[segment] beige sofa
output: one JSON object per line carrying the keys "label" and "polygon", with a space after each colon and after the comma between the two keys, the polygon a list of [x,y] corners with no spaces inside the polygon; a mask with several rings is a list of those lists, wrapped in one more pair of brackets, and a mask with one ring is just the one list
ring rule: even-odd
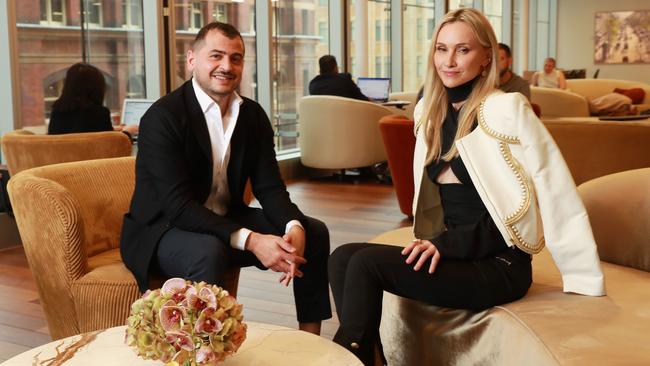
{"label": "beige sofa", "polygon": [[569,79],[567,82],[567,89],[586,98],[587,101],[589,101],[602,96],[606,94],[614,92],[615,88],[627,89],[634,88],[640,88],[645,90],[645,98],[642,103],[636,105],[638,110],[650,109],[650,85],[645,83],[634,81],[614,79]]}
{"label": "beige sofa", "polygon": [[[385,293],[381,329],[384,350],[390,365],[644,365],[650,364],[650,256],[650,226],[647,221],[650,214],[650,168],[618,173],[598,178],[580,186],[579,191],[588,211],[606,280],[607,297],[592,297],[563,293],[560,275],[546,249],[533,258],[533,285],[524,299],[479,312],[439,308]],[[413,239],[412,228],[408,227],[385,233],[372,242],[398,245],[403,245]]]}
{"label": "beige sofa", "polygon": [[540,106],[541,112],[541,118],[574,117],[589,117],[589,106],[587,100],[581,95],[569,91],[558,89],[531,86],[531,102]]}

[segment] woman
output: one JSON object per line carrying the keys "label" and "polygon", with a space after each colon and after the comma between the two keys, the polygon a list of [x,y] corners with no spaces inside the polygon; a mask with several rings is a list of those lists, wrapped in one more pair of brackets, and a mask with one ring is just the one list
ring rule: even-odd
{"label": "woman", "polygon": [[137,126],[129,126],[113,128],[109,109],[103,106],[106,84],[103,74],[95,67],[86,63],[77,63],[68,68],[61,96],[53,103],[48,130],[48,134],[57,134],[122,130],[130,137],[138,131]]}
{"label": "woman", "polygon": [[355,353],[367,365],[374,365],[382,354],[378,331],[381,315],[382,291],[445,307],[478,310],[517,300],[525,295],[531,284],[531,255],[540,251],[544,245],[544,236],[563,276],[564,290],[594,296],[604,295],[603,277],[589,222],[566,165],[553,141],[533,112],[525,97],[518,93],[504,93],[496,89],[498,81],[498,49],[495,35],[486,18],[478,10],[463,8],[447,14],[437,28],[430,53],[423,99],[416,105],[415,114],[417,140],[414,160],[415,196],[414,203],[414,232],[417,239],[404,248],[366,243],[347,244],[337,249],[330,257],[329,270],[331,285],[341,325],[333,340]]}

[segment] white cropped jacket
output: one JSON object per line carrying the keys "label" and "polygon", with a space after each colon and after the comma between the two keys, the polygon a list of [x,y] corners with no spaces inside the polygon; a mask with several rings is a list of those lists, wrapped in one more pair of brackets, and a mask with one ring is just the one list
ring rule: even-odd
{"label": "white cropped jacket", "polygon": [[[536,116],[524,96],[518,93],[505,93],[496,90],[482,102],[478,116],[478,125],[471,133],[455,142],[460,155],[475,186],[490,215],[509,246],[513,245],[530,254],[538,253],[546,245],[562,275],[564,291],[594,296],[605,295],[604,280],[594,239],[587,214],[562,155],[547,130]],[[416,143],[414,158],[414,170],[415,194],[413,205],[415,237],[423,239],[435,238],[444,228],[442,208],[438,189],[425,172],[425,163],[427,150],[423,129],[419,129],[423,106],[421,102],[414,108]]]}

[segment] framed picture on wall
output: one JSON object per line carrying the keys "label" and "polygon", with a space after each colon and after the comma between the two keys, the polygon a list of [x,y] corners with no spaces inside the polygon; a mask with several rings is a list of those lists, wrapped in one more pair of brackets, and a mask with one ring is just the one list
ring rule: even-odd
{"label": "framed picture on wall", "polygon": [[594,60],[596,64],[619,64],[642,63],[650,63],[650,10],[639,10],[635,11],[595,12],[595,19],[594,40],[595,44],[594,55]]}

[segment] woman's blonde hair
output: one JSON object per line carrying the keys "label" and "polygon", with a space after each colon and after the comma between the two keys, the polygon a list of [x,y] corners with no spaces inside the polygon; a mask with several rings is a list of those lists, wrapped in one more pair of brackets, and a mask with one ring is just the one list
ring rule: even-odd
{"label": "woman's blonde hair", "polygon": [[423,113],[420,120],[416,121],[423,128],[428,149],[426,163],[429,164],[435,160],[441,159],[448,161],[458,154],[455,143],[446,154],[442,157],[442,125],[446,117],[448,106],[447,92],[436,70],[434,59],[438,34],[445,25],[456,22],[462,22],[468,25],[481,46],[490,50],[489,63],[480,77],[475,84],[459,115],[459,124],[454,141],[466,135],[470,132],[477,115],[478,109],[482,100],[498,85],[498,72],[497,68],[498,50],[496,36],[487,18],[478,10],[471,8],[462,8],[446,14],[435,30],[435,36],[432,41],[429,53],[427,70],[425,79],[423,99]]}

